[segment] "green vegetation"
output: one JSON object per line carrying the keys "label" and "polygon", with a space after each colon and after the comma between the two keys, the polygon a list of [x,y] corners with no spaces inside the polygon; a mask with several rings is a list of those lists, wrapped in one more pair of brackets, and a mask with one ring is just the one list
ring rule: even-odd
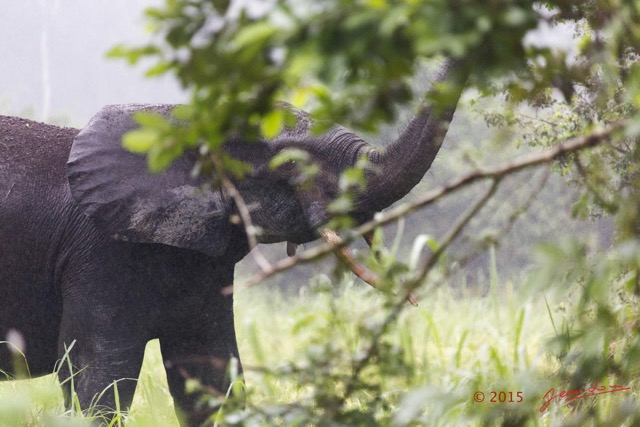
{"label": "green vegetation", "polygon": [[[472,289],[453,291],[450,286],[432,289],[419,296],[421,306],[405,310],[381,338],[379,352],[368,360],[355,390],[339,407],[334,407],[352,379],[353,370],[370,344],[364,327],[374,331],[384,317],[384,298],[378,293],[345,278],[335,285],[325,276],[316,278],[300,297],[284,296],[272,289],[250,289],[238,293],[236,304],[239,344],[246,372],[247,412],[229,412],[223,424],[264,425],[418,425],[582,425],[582,417],[591,413],[591,425],[616,425],[615,418],[635,412],[633,401],[638,388],[638,364],[634,377],[610,373],[600,379],[599,385],[622,385],[632,390],[584,398],[571,403],[554,402],[542,413],[543,396],[549,389],[572,390],[577,388],[569,377],[563,377],[567,355],[580,353],[590,348],[596,357],[606,355],[613,367],[619,364],[623,371],[627,352],[637,338],[627,334],[612,334],[616,327],[629,328],[638,318],[637,300],[634,308],[613,295],[606,341],[599,341],[598,331],[579,331],[582,320],[573,314],[579,304],[574,301],[575,287],[559,290],[554,286],[518,286],[511,283],[499,283],[497,295],[479,295]],[[65,415],[60,391],[55,378],[51,377],[0,384],[0,426],[88,425],[82,417]],[[145,364],[132,409],[123,419],[131,426],[177,426],[156,341],[148,346]],[[484,393],[484,402],[473,401],[476,392]],[[588,332],[592,337],[580,336],[580,332]],[[586,314],[593,322],[598,316]],[[587,383],[581,389],[596,385]]]}

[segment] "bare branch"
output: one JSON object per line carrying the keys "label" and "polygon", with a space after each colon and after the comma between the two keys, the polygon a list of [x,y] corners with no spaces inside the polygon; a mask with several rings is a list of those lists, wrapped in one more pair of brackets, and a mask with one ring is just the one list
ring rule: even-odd
{"label": "bare branch", "polygon": [[[334,247],[333,251],[337,258],[347,266],[352,272],[366,283],[379,290],[381,285],[379,277],[368,269],[367,267],[357,261],[348,247],[342,245],[342,239],[333,230],[327,229],[322,229],[321,233],[322,239]],[[414,306],[418,305],[417,301],[410,291],[404,299]]]}
{"label": "bare branch", "polygon": [[524,169],[548,163],[570,153],[597,146],[607,141],[612,135],[623,127],[624,122],[617,122],[609,127],[585,136],[573,138],[566,142],[538,153],[522,156],[492,168],[480,168],[451,181],[450,183],[425,193],[410,203],[403,204],[387,211],[373,220],[361,225],[354,230],[353,237],[362,235],[371,231],[377,227],[394,221],[436,201],[446,195],[481,180],[502,177]]}
{"label": "bare branch", "polygon": [[[509,233],[513,226],[529,209],[535,199],[542,190],[550,175],[550,168],[545,168],[541,178],[537,180],[537,183],[527,196],[520,206],[514,208],[504,223],[492,237],[491,242],[499,242]],[[464,266],[474,256],[481,250],[487,249],[489,245],[485,242],[475,249],[456,259],[455,262],[460,266]],[[465,238],[465,243],[469,241],[469,238]]]}
{"label": "bare branch", "polygon": [[225,190],[234,201],[244,226],[251,253],[256,262],[263,272],[267,272],[272,270],[272,266],[266,258],[257,248],[256,228],[253,225],[248,207],[239,191],[233,183],[224,172],[224,169],[219,159],[211,154],[210,159],[216,171],[216,175],[220,180],[221,184]]}
{"label": "bare branch", "polygon": [[417,277],[413,279],[411,284],[407,287],[409,292],[420,284],[425,279],[440,257],[460,233],[468,223],[488,201],[495,193],[503,176],[493,177],[491,185],[487,191],[461,216],[457,220],[454,224],[448,231],[439,244],[438,249],[430,256]]}

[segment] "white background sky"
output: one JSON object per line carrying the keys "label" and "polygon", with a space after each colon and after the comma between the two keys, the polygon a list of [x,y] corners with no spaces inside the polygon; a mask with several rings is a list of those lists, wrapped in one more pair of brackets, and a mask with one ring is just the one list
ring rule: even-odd
{"label": "white background sky", "polygon": [[144,32],[143,10],[147,5],[158,4],[160,0],[39,0],[0,0],[0,114],[20,115],[43,121],[64,121],[67,125],[83,126],[96,111],[106,104],[137,102],[180,102],[187,99],[173,78],[145,79],[143,66],[132,67],[122,60],[106,59],[105,54],[110,48],[119,43],[142,45],[150,36]]}

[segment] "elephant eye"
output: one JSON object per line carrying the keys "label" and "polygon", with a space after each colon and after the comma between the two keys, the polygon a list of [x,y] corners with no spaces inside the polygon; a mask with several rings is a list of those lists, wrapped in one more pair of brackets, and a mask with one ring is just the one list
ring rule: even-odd
{"label": "elephant eye", "polygon": [[292,159],[283,163],[281,167],[284,170],[292,170],[296,165],[296,161]]}
{"label": "elephant eye", "polygon": [[269,167],[273,170],[283,173],[287,173],[296,170],[300,167],[304,167],[310,158],[309,153],[301,149],[284,147],[278,150],[278,152],[269,160]]}

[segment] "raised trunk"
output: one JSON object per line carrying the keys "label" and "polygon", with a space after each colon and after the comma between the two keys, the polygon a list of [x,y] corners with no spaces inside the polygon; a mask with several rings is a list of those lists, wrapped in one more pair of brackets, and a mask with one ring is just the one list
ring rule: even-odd
{"label": "raised trunk", "polygon": [[[434,79],[432,87],[427,94],[427,99],[418,114],[414,117],[405,130],[396,141],[389,145],[383,153],[372,152],[369,159],[375,166],[367,181],[367,188],[357,202],[358,209],[367,212],[382,210],[403,197],[421,180],[431,165],[440,148],[452,119],[466,79],[466,74],[461,71],[457,60],[446,60],[440,68]],[[454,86],[453,95],[448,97],[446,105],[432,105],[429,99],[435,90],[433,85],[455,77],[451,82]]]}

